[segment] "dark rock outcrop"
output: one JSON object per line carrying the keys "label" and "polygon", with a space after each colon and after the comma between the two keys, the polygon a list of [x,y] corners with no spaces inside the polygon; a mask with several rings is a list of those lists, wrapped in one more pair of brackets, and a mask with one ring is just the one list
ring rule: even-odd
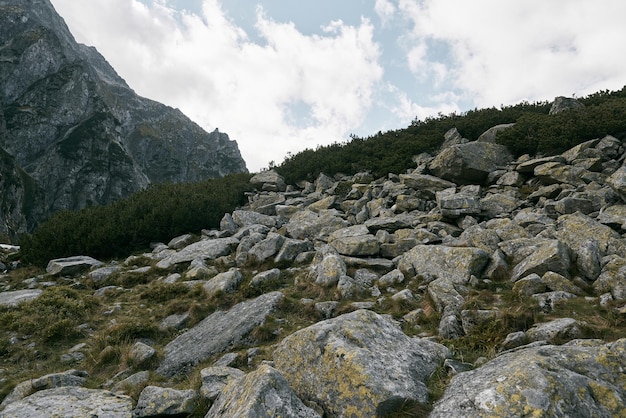
{"label": "dark rock outcrop", "polygon": [[[144,188],[150,183],[195,181],[247,170],[234,140],[217,131],[207,133],[177,110],[137,95],[93,47],[77,44],[63,21],[48,0],[11,0],[0,3],[0,145],[3,157],[0,169],[12,175],[0,183],[0,191],[13,191],[9,195],[2,193],[0,204],[0,235],[4,230],[23,232],[48,215],[62,209],[79,209],[86,206],[109,203]],[[17,167],[11,166],[11,156]]]}

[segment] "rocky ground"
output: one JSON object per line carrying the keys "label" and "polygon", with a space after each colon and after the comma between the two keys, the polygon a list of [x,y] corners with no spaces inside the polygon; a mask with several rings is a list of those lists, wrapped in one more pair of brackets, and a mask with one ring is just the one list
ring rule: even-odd
{"label": "rocky ground", "polygon": [[493,142],[494,133],[507,126],[493,128],[475,142],[466,141],[454,129],[447,133],[445,147],[435,156],[415,156],[416,169],[376,180],[366,173],[332,178],[321,174],[314,183],[287,185],[273,170],[257,174],[252,180],[259,191],[249,195],[249,205],[224,216],[220,229],[175,238],[167,244],[155,244],[151,252],[105,263],[84,257],[50,261],[46,274],[22,268],[3,276],[0,306],[3,397],[1,417],[63,416],[350,417],[397,416],[465,417],[626,417],[626,239],[626,175],[624,142],[610,136],[586,142],[560,155],[514,159],[505,148]]}

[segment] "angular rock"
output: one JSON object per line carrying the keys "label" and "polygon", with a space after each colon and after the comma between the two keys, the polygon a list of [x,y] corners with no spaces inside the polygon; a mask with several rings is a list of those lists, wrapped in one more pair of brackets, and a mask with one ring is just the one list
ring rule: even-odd
{"label": "angular rock", "polygon": [[53,275],[73,275],[92,268],[102,266],[103,263],[89,256],[77,256],[73,257],[50,260],[46,268],[47,273]]}
{"label": "angular rock", "polygon": [[521,279],[516,281],[512,288],[513,292],[523,297],[529,297],[533,295],[546,292],[547,288],[546,284],[542,280],[538,274],[533,273]]}
{"label": "angular rock", "polygon": [[307,240],[298,240],[290,238],[286,238],[283,244],[278,253],[274,259],[274,263],[289,262],[293,262],[299,254],[309,251],[313,250],[313,245],[311,241]]}
{"label": "angular rock", "polygon": [[329,416],[372,416],[397,410],[406,400],[425,404],[428,400],[428,392],[424,383],[449,354],[449,350],[443,346],[425,339],[407,337],[394,323],[371,311],[359,310],[333,319],[320,322],[286,337],[277,347],[273,355],[275,366],[286,378],[296,394],[318,403]]}
{"label": "angular rock", "polygon": [[405,186],[419,191],[424,190],[435,192],[453,187],[457,187],[455,183],[431,175],[421,174],[400,174],[400,180]]}
{"label": "angular rock", "polygon": [[287,232],[291,238],[300,239],[311,239],[311,240],[328,237],[328,235],[337,230],[348,226],[348,222],[338,216],[328,212],[318,214],[308,210],[303,210],[293,215],[290,219],[286,226]]}
{"label": "angular rock", "polygon": [[200,393],[203,397],[213,401],[217,398],[227,384],[231,381],[236,380],[245,376],[244,372],[238,369],[226,366],[215,366],[202,369],[200,373],[202,381],[202,385],[200,389]]}
{"label": "angular rock", "polygon": [[617,239],[621,239],[620,235],[609,227],[598,222],[594,219],[581,213],[577,213],[569,215],[563,215],[558,218],[557,223],[557,237],[573,251],[579,250],[588,239],[592,238],[596,241],[601,255],[603,256],[607,255],[611,241]]}
{"label": "angular rock", "polygon": [[236,247],[239,243],[239,239],[232,237],[204,240],[194,243],[173,254],[167,256],[161,260],[155,265],[159,268],[166,269],[176,264],[190,262],[195,259],[208,260],[213,260],[225,255],[229,255]]}
{"label": "angular rock", "polygon": [[227,384],[220,395],[207,414],[205,418],[224,418],[228,417],[257,418],[292,417],[297,418],[322,418],[319,414],[310,408],[304,405],[291,388],[279,371],[267,365],[262,365],[258,369],[239,379]]}
{"label": "angular rock", "polygon": [[568,248],[564,244],[557,240],[550,240],[534,248],[534,252],[523,260],[513,268],[511,280],[516,281],[530,274],[535,273],[541,275],[549,271],[555,272],[567,277],[570,275],[571,261]]}
{"label": "angular rock", "polygon": [[347,271],[346,264],[333,247],[329,245],[325,245],[321,250],[317,252],[310,268],[310,276],[312,281],[321,286],[332,286],[338,283],[341,278],[346,275]]}
{"label": "angular rock", "polygon": [[450,188],[436,193],[437,203],[442,215],[449,218],[456,218],[465,215],[477,215],[481,213],[481,205],[479,193],[467,192],[461,191],[457,193],[455,188]]}
{"label": "angular rock", "polygon": [[220,353],[235,344],[242,343],[245,337],[255,328],[264,322],[266,316],[272,313],[284,296],[279,292],[270,292],[255,299],[242,302],[236,305],[226,312],[220,311],[214,312],[195,326],[166,345],[163,352],[164,358],[156,373],[169,377],[182,374],[197,364],[214,355]]}
{"label": "angular rock", "polygon": [[513,159],[507,148],[501,145],[484,142],[473,142],[457,145],[447,148],[440,152],[434,160],[430,163],[429,168],[434,175],[446,180],[452,181],[458,184],[480,184],[484,183],[490,173],[512,161]]}
{"label": "angular rock", "polygon": [[255,244],[248,252],[248,259],[259,264],[264,263],[268,259],[276,255],[283,245],[285,240],[284,236],[277,233],[270,232],[265,239]]}
{"label": "angular rock", "polygon": [[338,253],[343,255],[359,257],[376,256],[380,250],[380,245],[377,239],[372,234],[365,234],[367,235],[353,236],[349,236],[333,239],[330,243],[337,251]]}
{"label": "angular rock", "polygon": [[491,416],[504,417],[539,416],[562,417],[613,417],[626,415],[626,382],[622,371],[626,358],[626,340],[622,339],[609,344],[572,342],[562,346],[545,346],[522,349],[499,356],[479,368],[453,377],[443,396],[434,406],[429,418],[470,417],[486,417]]}
{"label": "angular rock", "polygon": [[587,325],[571,318],[561,318],[552,321],[536,324],[525,332],[529,342],[540,341],[547,341],[551,343],[557,343],[562,344],[563,342],[582,337],[582,328]]}
{"label": "angular rock", "polygon": [[119,417],[131,418],[133,406],[132,398],[103,390],[87,389],[80,387],[63,386],[39,391],[19,401],[8,404],[4,410],[0,412],[0,417],[5,418],[61,417]]}
{"label": "angular rock", "polygon": [[574,98],[570,98],[562,96],[557,96],[553,102],[550,110],[548,115],[554,115],[566,111],[577,110],[581,110],[585,108],[584,104]]}
{"label": "angular rock", "polygon": [[256,288],[261,288],[268,283],[279,279],[281,272],[279,268],[273,268],[275,269],[268,270],[257,274],[252,278],[250,282],[250,286]]}
{"label": "angular rock", "polygon": [[188,415],[194,412],[196,405],[198,394],[195,390],[179,390],[154,386],[147,386],[142,391],[137,402],[137,406],[133,412],[133,417],[139,418],[142,417],[156,417]]}
{"label": "angular rock", "polygon": [[286,191],[286,184],[283,177],[274,170],[270,169],[271,170],[262,171],[256,174],[250,179],[250,183],[256,187],[260,188],[261,190],[274,191]]}
{"label": "angular rock", "polygon": [[597,279],[601,273],[602,267],[601,260],[602,262],[602,255],[597,240],[592,238],[583,242],[576,252],[577,256],[576,261],[576,265],[581,275],[588,280],[593,281]]}
{"label": "angular rock", "polygon": [[506,124],[501,124],[494,126],[490,128],[486,131],[481,134],[476,141],[479,142],[483,142],[496,143],[497,134],[508,129],[509,129],[515,125],[515,123],[508,123]]}
{"label": "angular rock", "polygon": [[166,247],[168,247],[172,249],[179,250],[191,244],[192,243],[194,239],[193,235],[189,234],[185,234],[174,238],[170,240]]}
{"label": "angular rock", "polygon": [[466,283],[472,275],[480,277],[483,270],[489,260],[489,254],[482,250],[475,248],[465,247],[451,247],[422,245],[418,245],[403,255],[398,262],[398,268],[402,271],[405,276],[412,277],[418,274],[426,274],[438,277],[445,277],[455,283]]}
{"label": "angular rock", "polygon": [[131,349],[129,353],[129,360],[134,364],[140,367],[143,366],[155,356],[156,350],[148,345],[144,343],[140,342],[136,342]]}
{"label": "angular rock", "polygon": [[31,301],[39,297],[43,292],[41,289],[23,289],[25,290],[8,291],[4,292],[0,292],[0,306],[14,307],[22,303],[26,302]]}
{"label": "angular rock", "polygon": [[233,220],[241,227],[255,225],[263,225],[271,228],[276,226],[276,220],[274,217],[258,213],[258,212],[246,210],[235,210],[232,214]]}
{"label": "angular rock", "polygon": [[557,162],[549,162],[535,167],[534,171],[534,175],[547,185],[559,183],[564,183],[572,185],[580,185],[585,183],[582,179],[583,175],[588,172],[588,171],[578,167],[562,164]]}
{"label": "angular rock", "polygon": [[218,292],[225,293],[234,293],[238,289],[239,285],[243,280],[243,276],[239,270],[234,268],[226,272],[220,273],[208,281],[203,286],[208,296],[216,295]]}

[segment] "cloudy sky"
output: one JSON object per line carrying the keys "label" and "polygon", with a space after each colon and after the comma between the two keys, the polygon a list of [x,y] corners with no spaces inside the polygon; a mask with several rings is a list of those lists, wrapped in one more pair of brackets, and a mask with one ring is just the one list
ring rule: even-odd
{"label": "cloudy sky", "polygon": [[624,53],[626,0],[574,0],[562,1],[524,0],[200,0],[50,0],[79,42],[95,46],[137,93],[179,109],[209,132],[217,128],[236,140],[250,171],[256,172],[274,162],[279,165],[287,154],[324,144],[349,140],[350,134],[364,136],[408,126],[413,119],[487,107],[550,100],[559,95],[582,96],[601,90],[618,90],[626,85],[626,57]]}

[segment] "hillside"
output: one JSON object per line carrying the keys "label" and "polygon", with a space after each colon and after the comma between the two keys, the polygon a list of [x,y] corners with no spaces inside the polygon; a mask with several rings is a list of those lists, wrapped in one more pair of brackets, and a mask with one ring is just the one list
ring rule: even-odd
{"label": "hillside", "polygon": [[[99,260],[76,253],[73,258],[50,261],[45,271],[29,266],[11,270],[0,279],[0,417],[24,417],[62,411],[88,416],[106,411],[112,416],[301,417],[508,417],[531,416],[570,417],[613,417],[626,415],[626,288],[623,271],[626,265],[626,167],[622,165],[626,151],[623,140],[612,135],[571,139],[577,144],[558,153],[515,154],[501,142],[516,131],[517,125],[497,126],[507,122],[499,120],[469,141],[457,125],[448,125],[432,143],[434,152],[411,154],[411,168],[376,176],[369,172],[317,174],[313,180],[289,181],[278,173],[296,159],[289,160],[278,169],[259,173],[250,179],[248,201],[225,212],[217,225],[152,244],[151,250],[112,260]],[[536,117],[560,119],[581,114],[572,101],[567,106]]]}
{"label": "hillside", "polygon": [[0,237],[15,240],[18,234],[30,231],[39,223],[60,210],[75,210],[91,206],[108,204],[145,188],[150,184],[166,182],[193,182],[248,171],[235,141],[231,141],[225,133],[205,131],[178,110],[137,95],[94,48],[77,43],[62,19],[48,0],[12,0],[0,2],[0,152],[8,157],[2,159],[3,171],[21,173],[13,176],[17,181],[0,183]]}

